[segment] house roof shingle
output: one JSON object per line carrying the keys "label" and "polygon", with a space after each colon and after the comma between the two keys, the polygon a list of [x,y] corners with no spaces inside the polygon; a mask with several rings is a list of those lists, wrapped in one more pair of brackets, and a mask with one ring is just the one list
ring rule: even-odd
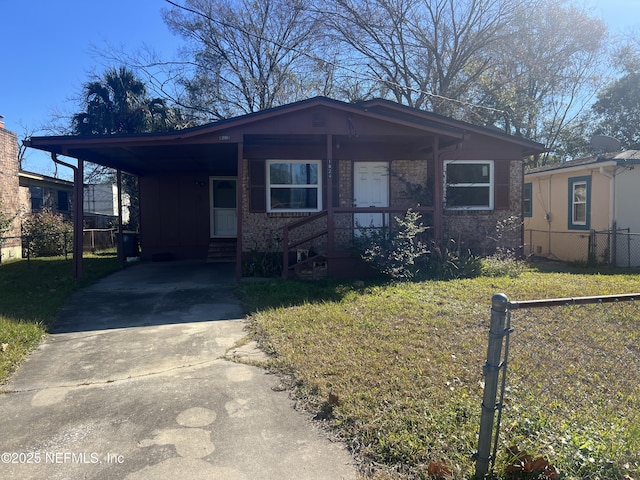
{"label": "house roof shingle", "polygon": [[[239,139],[231,138],[229,132],[240,134],[259,123],[269,130],[280,121],[285,121],[284,116],[319,107],[345,113],[348,117],[358,115],[371,121],[386,122],[391,126],[413,131],[413,135],[438,135],[444,140],[441,144],[452,144],[463,140],[467,135],[475,133],[521,146],[524,156],[545,152],[545,145],[518,137],[512,136],[494,129],[474,125],[437,114],[416,109],[386,100],[374,100],[352,104],[324,97],[315,97],[294,103],[178,131],[155,133],[88,136],[64,136],[32,137],[24,145],[57,154],[78,158],[136,173],[155,168],[169,169],[178,158],[183,165],[206,170],[212,158],[235,157],[234,152]],[[290,134],[310,134],[302,124],[294,124],[285,129]]]}
{"label": "house roof shingle", "polygon": [[626,151],[610,153],[579,158],[560,163],[547,165],[527,170],[525,173],[526,175],[566,169],[577,167],[615,161],[618,165],[631,164],[640,164],[640,150],[626,150]]}

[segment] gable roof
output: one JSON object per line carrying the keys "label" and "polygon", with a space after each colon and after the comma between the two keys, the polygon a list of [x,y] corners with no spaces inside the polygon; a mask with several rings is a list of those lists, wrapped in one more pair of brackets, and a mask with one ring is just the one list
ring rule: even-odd
{"label": "gable roof", "polygon": [[604,154],[597,156],[592,156],[584,157],[560,163],[547,165],[531,169],[525,171],[525,175],[529,175],[561,170],[572,169],[592,165],[604,166],[606,164],[615,165],[636,164],[640,164],[640,150],[625,150],[627,151]]}
{"label": "gable roof", "polygon": [[449,126],[453,128],[460,129],[467,133],[478,133],[488,137],[499,139],[520,145],[525,147],[525,155],[532,155],[545,152],[547,150],[543,144],[526,139],[525,138],[508,134],[496,128],[484,127],[435,113],[405,106],[388,100],[380,99],[375,99],[359,103],[363,108],[383,114],[391,118],[396,117],[410,117],[417,121],[427,121]]}
{"label": "gable roof", "polygon": [[62,179],[24,170],[20,170],[18,173],[20,186],[26,186],[30,185],[35,186],[44,186],[57,187],[69,190],[73,188],[74,182],[72,181]]}
{"label": "gable roof", "polygon": [[[462,142],[468,135],[479,134],[521,146],[524,156],[543,152],[546,148],[542,144],[506,134],[493,129],[481,127],[432,113],[416,109],[385,100],[374,100],[352,104],[321,96],[178,131],[155,133],[110,135],[33,137],[25,142],[26,146],[57,154],[81,159],[135,173],[157,169],[174,169],[180,167],[205,170],[210,169],[212,160],[224,158],[234,160],[228,168],[234,168],[238,145],[248,133],[255,135],[272,136],[276,140],[283,135],[309,136],[320,134],[332,134],[357,136],[363,134],[352,127],[353,119],[358,119],[379,137],[392,134],[426,138],[436,136],[441,138],[441,147]],[[335,120],[337,115],[342,115],[339,122],[331,121],[324,123],[321,118],[324,112]],[[302,121],[302,114],[308,114],[309,120]]]}

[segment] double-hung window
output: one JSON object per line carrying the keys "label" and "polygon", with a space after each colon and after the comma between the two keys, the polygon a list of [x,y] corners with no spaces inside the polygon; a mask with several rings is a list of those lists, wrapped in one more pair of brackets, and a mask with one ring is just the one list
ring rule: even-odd
{"label": "double-hung window", "polygon": [[33,186],[29,188],[31,199],[31,208],[32,212],[36,212],[41,210],[44,206],[44,193],[42,187],[35,187]]}
{"label": "double-hung window", "polygon": [[444,184],[445,208],[457,210],[492,210],[494,206],[494,164],[493,160],[479,161],[458,160],[444,162]]}
{"label": "double-hung window", "polygon": [[591,181],[590,177],[574,177],[569,179],[569,210],[568,214],[569,222],[568,228],[573,229],[588,230],[590,227],[590,185]]}
{"label": "double-hung window", "polygon": [[316,212],[322,210],[321,160],[267,160],[267,212]]}

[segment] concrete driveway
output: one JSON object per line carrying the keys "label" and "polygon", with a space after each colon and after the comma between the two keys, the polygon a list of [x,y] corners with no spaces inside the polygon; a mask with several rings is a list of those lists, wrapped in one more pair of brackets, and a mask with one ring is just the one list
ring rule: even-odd
{"label": "concrete driveway", "polygon": [[[275,479],[355,479],[357,475],[351,458],[340,443],[332,443],[304,416],[295,411],[287,393],[277,390],[278,379],[261,369],[223,359],[226,352],[245,336],[243,313],[233,292],[233,265],[227,264],[168,262],[135,265],[75,294],[64,308],[55,329],[0,391],[0,471],[4,478],[37,479]],[[262,355],[259,351],[244,347],[244,355]]]}

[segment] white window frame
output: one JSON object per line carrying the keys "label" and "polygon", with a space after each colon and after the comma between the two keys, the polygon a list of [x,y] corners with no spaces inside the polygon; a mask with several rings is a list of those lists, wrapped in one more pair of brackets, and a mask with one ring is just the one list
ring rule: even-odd
{"label": "white window frame", "polygon": [[[322,160],[292,160],[272,159],[266,161],[266,197],[267,212],[272,213],[310,212],[318,212],[322,210]],[[305,184],[271,184],[270,166],[273,164],[283,164],[313,164],[318,166],[318,183],[309,185]],[[316,189],[317,195],[317,208],[290,209],[272,208],[271,201],[271,188],[307,188]]]}
{"label": "white window frame", "polygon": [[[494,210],[495,170],[495,165],[493,160],[448,160],[444,162],[443,174],[443,189],[444,205],[447,210],[458,210],[487,211]],[[488,196],[489,196],[487,205],[468,206],[448,206],[446,197],[447,193],[447,186],[452,186],[456,188],[475,187],[481,186],[484,187],[488,187],[489,191]],[[448,184],[447,179],[447,168],[449,164],[477,165],[479,164],[488,166],[489,170],[489,183],[466,183]]]}
{"label": "white window frame", "polygon": [[[572,214],[571,223],[574,225],[585,226],[587,223],[587,181],[578,181],[572,183]],[[584,200],[579,202],[576,198],[576,191],[578,187],[584,188]],[[579,205],[584,207],[583,211],[584,219],[577,219],[577,208]]]}

